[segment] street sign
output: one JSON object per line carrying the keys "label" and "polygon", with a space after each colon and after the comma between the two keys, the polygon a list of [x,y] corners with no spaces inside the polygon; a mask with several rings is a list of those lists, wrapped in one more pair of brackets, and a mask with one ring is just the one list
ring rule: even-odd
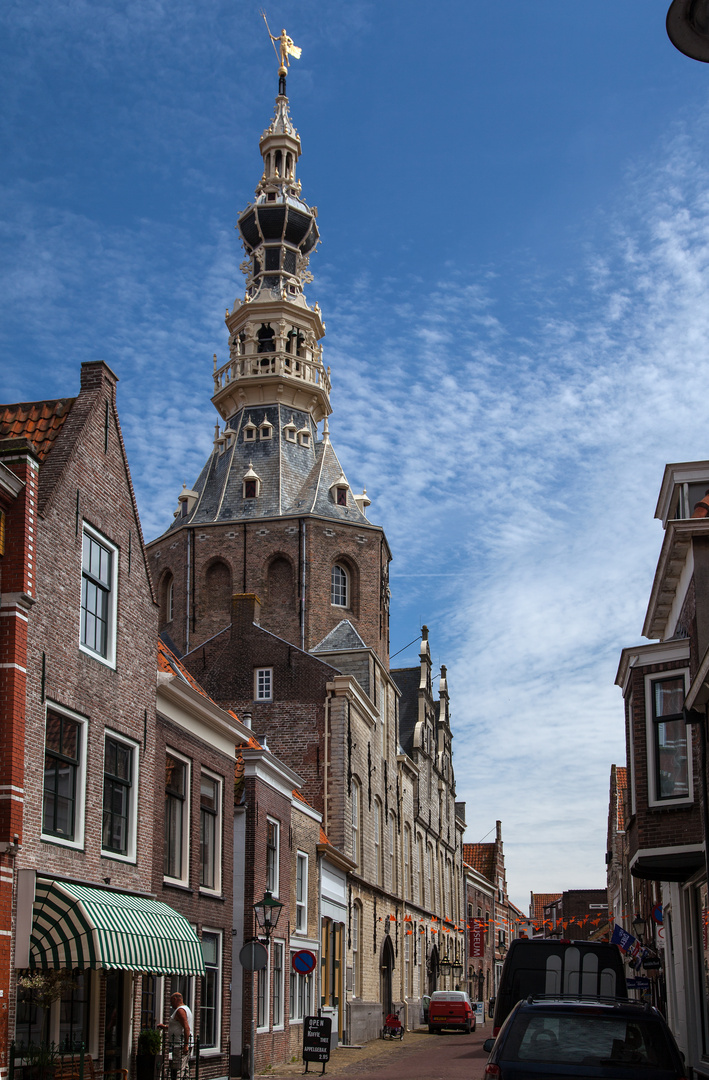
{"label": "street sign", "polygon": [[243,968],[249,971],[262,970],[267,967],[268,959],[268,954],[266,949],[259,941],[253,940],[244,944],[239,954],[239,960]]}
{"label": "street sign", "polygon": [[659,970],[661,967],[661,962],[659,957],[654,957],[648,956],[642,960],[642,965],[645,970]]}
{"label": "street sign", "polygon": [[292,959],[292,966],[294,970],[300,974],[306,975],[312,972],[316,966],[317,960],[315,955],[310,950],[301,950],[293,954]]}
{"label": "street sign", "polygon": [[650,984],[649,978],[643,977],[637,977],[633,978],[627,978],[626,983],[627,987],[631,989],[645,989],[649,988]]}
{"label": "street sign", "polygon": [[306,1064],[306,1073],[308,1069],[308,1062],[313,1061],[322,1063],[322,1075],[325,1071],[325,1065],[330,1056],[330,1045],[332,1021],[329,1017],[309,1016],[304,1018],[302,1059]]}

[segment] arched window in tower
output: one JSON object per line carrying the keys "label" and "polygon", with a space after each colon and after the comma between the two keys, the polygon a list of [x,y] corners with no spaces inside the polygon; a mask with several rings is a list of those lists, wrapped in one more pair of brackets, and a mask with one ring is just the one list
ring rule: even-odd
{"label": "arched window in tower", "polygon": [[287,335],[287,351],[293,355],[300,356],[304,355],[304,347],[305,339],[303,333],[296,328],[292,328]]}
{"label": "arched window in tower", "polygon": [[348,607],[348,575],[344,568],[338,564],[335,564],[332,569],[331,582],[331,603],[335,606]]}
{"label": "arched window in tower", "polygon": [[275,153],[275,176],[282,176],[282,151],[278,148]]}
{"label": "arched window in tower", "polygon": [[232,578],[231,571],[227,564],[219,559],[208,566],[205,577],[205,606],[210,616],[225,620],[225,625],[228,620],[231,608],[232,584]]}
{"label": "arched window in tower", "polygon": [[271,166],[271,156],[269,152],[265,157],[265,172],[266,176],[270,176]]}
{"label": "arched window in tower", "polygon": [[286,179],[292,179],[293,173],[293,160],[291,152],[286,153]]}
{"label": "arched window in tower", "polygon": [[163,623],[168,623],[172,621],[174,616],[174,579],[172,573],[168,572],[163,579],[161,589],[162,595],[161,612],[161,616]]}
{"label": "arched window in tower", "polygon": [[258,332],[257,337],[258,344],[257,347],[257,353],[261,354],[266,353],[270,353],[275,351],[275,333],[270,324],[262,324]]}
{"label": "arched window in tower", "polygon": [[295,594],[293,568],[289,560],[282,556],[276,556],[268,566],[266,578],[268,611],[272,614],[278,611],[293,611],[295,607]]}

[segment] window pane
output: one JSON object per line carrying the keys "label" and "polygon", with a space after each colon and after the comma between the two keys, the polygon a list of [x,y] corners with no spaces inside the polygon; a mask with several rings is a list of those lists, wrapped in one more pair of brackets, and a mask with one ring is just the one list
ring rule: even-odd
{"label": "window pane", "polygon": [[655,717],[661,717],[681,713],[684,701],[684,679],[680,677],[654,683],[655,695]]}
{"label": "window pane", "polygon": [[657,723],[657,744],[656,748],[659,774],[659,798],[673,798],[686,797],[689,793],[688,761],[687,748],[687,727],[682,718],[667,722]]}

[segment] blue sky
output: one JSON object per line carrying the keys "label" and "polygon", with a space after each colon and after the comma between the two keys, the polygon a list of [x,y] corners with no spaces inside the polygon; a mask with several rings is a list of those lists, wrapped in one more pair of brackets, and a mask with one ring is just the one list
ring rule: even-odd
{"label": "blue sky", "polygon": [[[603,885],[609,766],[624,761],[622,706],[614,680],[620,647],[638,642],[662,531],[653,514],[664,462],[709,457],[703,401],[709,355],[709,69],[676,53],[664,33],[667,0],[587,4],[550,0],[335,3],[288,0],[266,8],[274,32],[284,26],[304,52],[287,80],[292,113],[304,145],[299,174],[307,201],[318,206],[322,243],[312,261],[308,299],[319,302],[328,328],[324,346],[333,377],[331,435],[351,485],[372,497],[369,517],[385,526],[393,551],[392,653],[407,644],[427,622],[435,661],[449,667],[459,797],[467,802],[468,841],[480,840],[502,819],[511,894],[526,911],[530,892]],[[227,358],[224,311],[242,291],[241,253],[233,227],[261,174],[257,140],[271,117],[276,85],[275,60],[255,4],[214,1],[8,0],[0,12],[1,161],[0,172],[2,400],[73,395],[81,361],[103,357],[119,376],[119,407],[146,535],[151,539],[169,523],[183,479],[192,483],[211,447],[215,415],[210,403],[212,354]],[[416,663],[411,647],[395,663]]]}

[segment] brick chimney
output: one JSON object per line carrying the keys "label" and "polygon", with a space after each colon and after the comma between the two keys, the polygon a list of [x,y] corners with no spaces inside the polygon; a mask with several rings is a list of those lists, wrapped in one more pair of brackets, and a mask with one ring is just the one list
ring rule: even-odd
{"label": "brick chimney", "polygon": [[232,624],[231,631],[233,639],[238,640],[253,624],[260,625],[260,616],[261,602],[257,594],[232,594]]}

